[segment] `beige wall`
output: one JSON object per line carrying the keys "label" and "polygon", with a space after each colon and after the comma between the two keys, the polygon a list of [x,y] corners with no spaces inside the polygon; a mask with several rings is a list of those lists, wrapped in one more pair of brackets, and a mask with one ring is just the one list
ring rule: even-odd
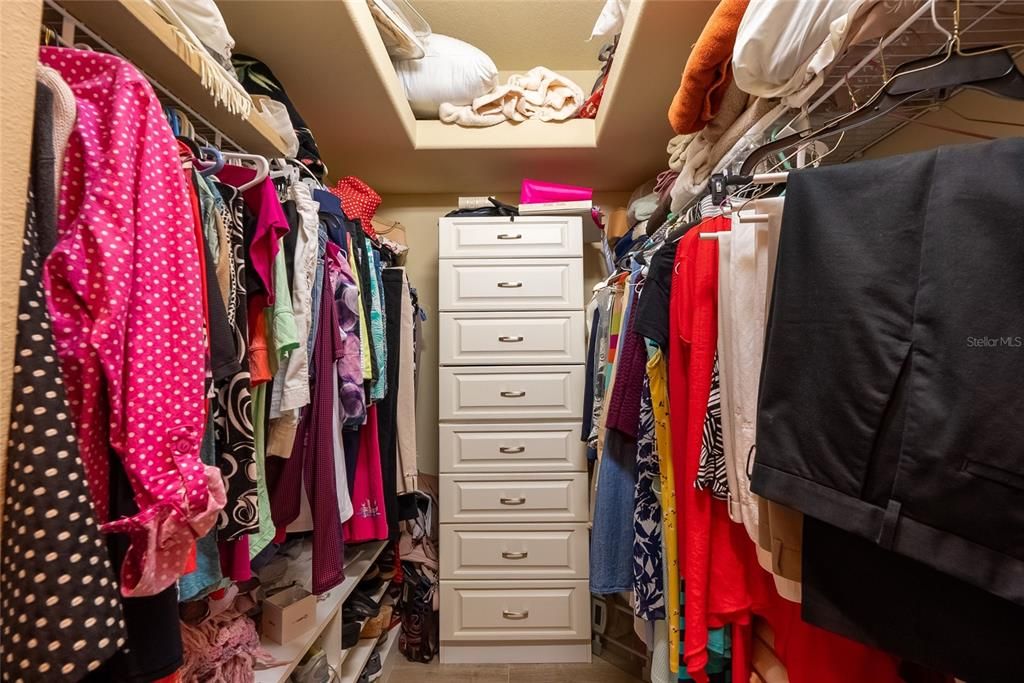
{"label": "beige wall", "polygon": [[[946,106],[922,116],[919,123],[911,123],[896,133],[868,149],[864,158],[875,158],[935,148],[940,145],[974,143],[982,141],[977,137],[923,125],[923,123],[995,137],[1011,137],[1024,135],[1024,129],[1019,125],[1001,125],[991,121],[1006,121],[1024,124],[1024,102],[1000,98],[977,91],[966,91],[948,102]],[[971,121],[964,118],[985,119],[988,121]]]}
{"label": "beige wall", "polygon": [[[35,68],[41,13],[41,0],[0,0],[0,120],[0,192],[0,271],[3,275],[0,279],[0,493],[4,490],[15,336],[18,287],[22,250],[21,245],[24,227],[30,146],[34,110]],[[0,494],[0,512],[4,497]]]}
{"label": "beige wall", "polygon": [[[438,459],[438,324],[437,302],[438,254],[437,219],[458,206],[458,196],[453,194],[385,195],[377,216],[382,219],[400,221],[406,229],[406,238],[410,249],[406,265],[411,283],[418,290],[420,305],[427,311],[428,319],[424,325],[424,346],[421,359],[419,394],[417,400],[417,434],[420,470],[436,474]],[[584,273],[588,290],[602,275],[598,251],[588,246],[585,250]],[[596,193],[595,202],[603,207],[624,205],[629,196],[628,192],[618,193]],[[498,195],[501,200],[516,203],[517,197],[509,195]]]}

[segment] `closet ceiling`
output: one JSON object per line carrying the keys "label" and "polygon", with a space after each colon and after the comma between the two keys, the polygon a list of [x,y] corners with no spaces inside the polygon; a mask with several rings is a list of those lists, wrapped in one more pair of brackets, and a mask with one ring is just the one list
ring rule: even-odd
{"label": "closet ceiling", "polygon": [[[587,42],[596,17],[600,14],[605,0],[573,0],[558,2],[547,0],[412,0],[414,5],[427,21],[434,32],[455,37],[471,43],[489,55],[503,71],[524,71],[538,65],[545,65],[560,71],[596,71],[599,67],[597,56],[603,44],[600,40]],[[579,84],[585,89],[591,86],[589,82]]]}
{"label": "closet ceiling", "polygon": [[[360,0],[220,0],[219,4],[237,44],[235,50],[261,59],[273,70],[312,129],[332,178],[355,173],[381,193],[496,193],[516,190],[524,176],[592,186],[599,190],[628,190],[666,168],[666,144],[672,135],[665,116],[690,49],[716,3],[712,0],[633,0],[597,120],[572,120],[559,124],[529,121],[518,125],[504,124],[484,129],[470,129],[414,119],[364,1]],[[542,65],[575,76],[584,70],[580,85],[586,90],[591,86],[599,44],[585,42],[603,3],[598,0],[413,0],[435,31],[472,42],[490,54],[503,73]]]}

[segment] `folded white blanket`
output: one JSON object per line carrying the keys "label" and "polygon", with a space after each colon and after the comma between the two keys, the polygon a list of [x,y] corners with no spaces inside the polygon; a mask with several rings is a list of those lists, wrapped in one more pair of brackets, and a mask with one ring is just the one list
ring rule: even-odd
{"label": "folded white blanket", "polygon": [[456,105],[449,103],[442,103],[439,108],[439,116],[442,121],[468,127],[487,127],[506,121],[520,122],[530,119],[538,119],[544,121],[562,121],[574,116],[585,100],[583,90],[571,80],[544,67],[535,67],[525,74],[516,74],[510,77],[507,84],[498,86],[495,90],[476,98],[470,105]]}

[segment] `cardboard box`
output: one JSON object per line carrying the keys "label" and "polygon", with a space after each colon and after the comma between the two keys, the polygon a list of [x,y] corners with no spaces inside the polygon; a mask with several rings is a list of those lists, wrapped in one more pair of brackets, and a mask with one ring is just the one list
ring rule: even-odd
{"label": "cardboard box", "polygon": [[279,644],[287,643],[313,628],[316,622],[316,599],[310,592],[298,587],[292,587],[265,599],[263,603],[262,620],[262,634]]}

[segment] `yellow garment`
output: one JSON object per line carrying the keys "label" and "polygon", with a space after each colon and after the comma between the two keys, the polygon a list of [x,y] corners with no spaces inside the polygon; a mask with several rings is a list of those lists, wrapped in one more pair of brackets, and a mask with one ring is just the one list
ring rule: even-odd
{"label": "yellow garment", "polygon": [[[363,379],[366,381],[372,380],[372,365],[370,351],[369,330],[360,297],[357,307],[359,318]],[[360,280],[359,273],[353,254],[351,239],[350,236],[347,240],[348,252],[348,258],[351,271],[359,292],[362,293],[362,284]]]}
{"label": "yellow garment", "polygon": [[[649,357],[646,367],[649,379],[655,425],[655,448],[659,461],[662,512],[663,520],[662,535],[665,552],[665,569],[667,582],[665,587],[666,611],[669,633],[669,653],[680,653],[680,578],[676,521],[677,517],[671,442],[667,380],[667,369],[664,355],[660,349],[650,350]],[[679,668],[678,655],[668,657],[671,673],[678,673]]]}

